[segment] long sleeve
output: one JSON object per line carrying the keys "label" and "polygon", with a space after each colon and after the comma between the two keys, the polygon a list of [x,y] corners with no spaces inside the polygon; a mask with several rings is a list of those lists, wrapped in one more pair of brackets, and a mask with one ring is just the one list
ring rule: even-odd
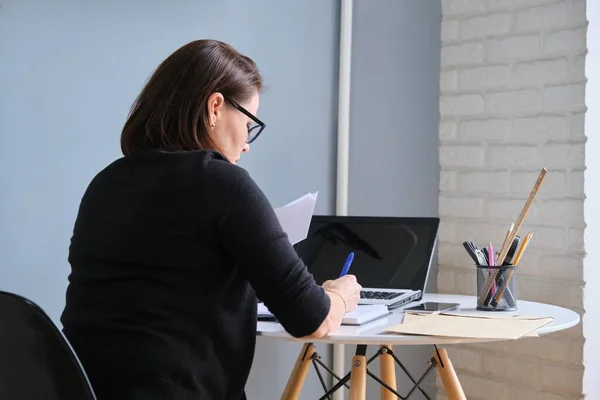
{"label": "long sleeve", "polygon": [[328,314],[330,307],[330,298],[316,282],[288,240],[287,234],[283,231],[272,207],[264,194],[244,169],[225,162],[212,162],[207,172],[208,188],[211,192],[213,198],[222,200],[214,206],[220,240],[227,254],[251,284],[257,295],[277,318],[287,332],[296,337],[304,336],[312,333],[320,326]]}

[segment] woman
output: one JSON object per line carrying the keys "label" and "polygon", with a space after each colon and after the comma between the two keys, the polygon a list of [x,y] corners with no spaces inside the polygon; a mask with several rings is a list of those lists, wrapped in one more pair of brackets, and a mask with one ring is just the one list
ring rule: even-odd
{"label": "woman", "polygon": [[262,80],[254,62],[220,41],[203,40],[189,43],[172,54],[156,70],[134,104],[122,132],[121,144],[124,157],[113,162],[94,178],[84,194],[74,228],[69,257],[71,268],[66,306],[61,318],[65,333],[81,361],[100,400],[137,399],[242,399],[254,352],[258,295],[290,334],[296,337],[319,338],[338,328],[344,314],[357,306],[361,287],[351,275],[318,286],[290,244],[264,194],[237,162],[266,126],[256,117]]}

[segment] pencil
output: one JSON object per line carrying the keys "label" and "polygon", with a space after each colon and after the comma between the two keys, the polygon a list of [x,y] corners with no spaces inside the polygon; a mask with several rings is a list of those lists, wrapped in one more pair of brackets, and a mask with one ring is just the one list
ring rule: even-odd
{"label": "pencil", "polygon": [[534,232],[529,232],[526,236],[515,258],[513,265],[518,266],[518,264],[523,254],[526,249],[528,244],[532,237]]}

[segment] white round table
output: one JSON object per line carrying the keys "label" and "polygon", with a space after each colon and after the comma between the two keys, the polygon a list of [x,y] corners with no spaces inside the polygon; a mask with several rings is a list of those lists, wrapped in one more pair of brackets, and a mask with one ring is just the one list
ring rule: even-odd
{"label": "white round table", "polygon": [[[465,339],[445,338],[425,336],[404,335],[386,332],[386,328],[402,323],[404,308],[412,306],[418,303],[411,303],[403,307],[397,308],[388,316],[361,326],[342,326],[334,333],[324,338],[312,340],[314,342],[337,344],[378,344],[407,345],[422,345],[468,343],[491,341],[487,339]],[[505,315],[521,314],[534,317],[550,317],[554,320],[537,331],[538,335],[542,335],[570,328],[580,323],[580,316],[574,311],[560,307],[541,303],[518,300],[518,310],[514,312],[496,312]],[[425,294],[420,302],[460,303],[460,313],[470,315],[489,315],[494,312],[476,310],[477,297],[473,296],[444,294]],[[302,341],[291,336],[276,322],[258,321],[257,336],[296,341]]]}
{"label": "white round table", "polygon": [[[387,328],[402,323],[405,308],[418,303],[412,303],[395,309],[390,315],[361,326],[342,326],[335,332],[324,338],[311,340],[310,342],[292,337],[276,322],[258,321],[257,334],[262,337],[283,340],[304,342],[305,344],[299,356],[283,396],[282,400],[298,399],[311,360],[316,356],[313,343],[346,344],[357,344],[357,354],[353,359],[352,372],[345,377],[347,382],[351,373],[353,383],[358,376],[359,388],[354,392],[359,394],[353,398],[364,398],[364,385],[366,385],[366,372],[359,371],[356,366],[366,369],[364,354],[358,355],[358,348],[366,349],[366,345],[382,345],[383,352],[381,356],[381,373],[384,383],[392,381],[388,386],[395,390],[395,376],[392,346],[403,345],[433,345],[467,343],[490,341],[503,341],[507,339],[449,338],[427,336],[405,335],[387,332]],[[493,312],[476,310],[477,297],[473,296],[442,294],[425,294],[420,302],[460,303],[460,310],[452,312],[469,315],[490,315],[490,313],[501,313],[505,315],[526,315],[532,317],[551,317],[553,321],[537,330],[537,335],[544,335],[573,327],[581,321],[578,313],[565,308],[541,303],[519,300],[517,305],[519,310],[512,312]],[[445,350],[436,349],[432,362],[436,364],[445,385],[451,400],[456,399],[466,399]],[[395,399],[396,395],[388,390],[382,392],[382,399]],[[413,380],[416,385],[413,390],[418,389],[418,383]]]}

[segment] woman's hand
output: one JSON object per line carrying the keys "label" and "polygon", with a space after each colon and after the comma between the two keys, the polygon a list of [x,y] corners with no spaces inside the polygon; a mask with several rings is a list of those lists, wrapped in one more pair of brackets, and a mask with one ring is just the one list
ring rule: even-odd
{"label": "woman's hand", "polygon": [[324,282],[322,286],[329,297],[331,302],[330,310],[327,316],[319,328],[310,335],[304,338],[307,339],[321,338],[338,329],[341,324],[345,314],[356,309],[360,298],[361,285],[357,283],[355,275],[346,275],[337,279]]}
{"label": "woman's hand", "polygon": [[333,293],[341,297],[345,305],[346,311],[347,312],[353,311],[357,306],[360,299],[360,291],[362,290],[362,286],[357,281],[356,277],[353,275],[346,275],[334,280],[329,280],[323,283],[322,287],[328,292]]}

